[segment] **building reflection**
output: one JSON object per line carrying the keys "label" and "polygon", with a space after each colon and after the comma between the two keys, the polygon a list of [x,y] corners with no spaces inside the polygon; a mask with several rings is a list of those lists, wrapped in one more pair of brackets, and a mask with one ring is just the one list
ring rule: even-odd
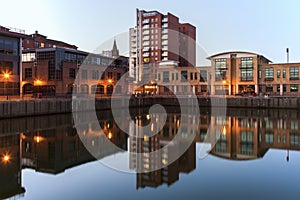
{"label": "building reflection", "polygon": [[13,196],[17,197],[24,196],[25,190],[21,185],[22,174],[21,171],[21,165],[20,161],[21,157],[20,150],[20,134],[0,134],[0,154],[1,158],[0,169],[0,199],[5,199]]}
{"label": "building reflection", "polygon": [[[130,139],[115,123],[110,112],[101,112],[97,122],[83,123],[75,129],[71,115],[44,116],[27,119],[0,120],[0,153],[1,157],[0,172],[1,176],[0,183],[0,199],[22,196],[26,191],[22,186],[22,169],[29,168],[40,172],[54,174],[61,173],[70,168],[115,154],[122,150],[147,154],[130,154],[129,166],[131,170],[144,169],[143,173],[136,173],[136,188],[153,187],[158,187],[164,184],[169,186],[179,180],[179,173],[191,173],[196,167],[196,143],[202,143],[208,141],[216,142],[209,154],[222,158],[233,160],[251,160],[263,157],[269,149],[278,149],[287,151],[285,160],[289,161],[289,151],[300,151],[299,131],[300,119],[296,111],[290,111],[284,115],[279,111],[271,113],[267,113],[232,112],[227,117],[213,116],[201,113],[198,130],[191,129],[191,124],[195,123],[195,115],[182,116],[176,112],[167,115],[166,122],[162,129],[158,130],[156,126],[151,124],[151,117],[158,121],[162,120],[161,115],[151,116],[147,115],[147,109],[142,112],[133,112],[135,123],[143,126],[149,125],[150,132],[157,133],[143,137],[132,137],[143,134],[137,131],[125,118],[123,123],[128,125],[131,135]],[[181,134],[185,137],[190,137],[192,132],[197,134],[194,140],[185,153],[173,162],[170,162],[170,153],[179,150],[170,145],[162,151],[157,151],[171,142],[176,135],[180,126],[182,130]],[[158,170],[147,170],[163,164],[168,164]],[[96,158],[90,154],[85,145],[89,146]],[[111,141],[118,147],[112,148]],[[151,155],[146,152],[157,152]],[[102,129],[99,129],[99,123]]]}
{"label": "building reflection", "polygon": [[[130,142],[130,152],[134,152],[130,156],[130,169],[138,171],[136,178],[136,189],[147,187],[157,187],[163,184],[171,185],[172,184],[179,180],[179,173],[188,173],[196,168],[196,145],[195,140],[179,158],[172,162],[171,154],[178,150],[179,152],[178,146],[172,145],[168,145],[177,133],[180,126],[182,128],[180,133],[183,137],[193,132],[192,127],[189,123],[193,123],[193,120],[186,120],[188,116],[180,116],[180,114],[168,114],[166,118],[166,122],[162,129],[158,130],[157,126],[153,126],[154,122],[163,121],[162,117],[160,114],[149,116],[149,114],[145,114],[135,118],[135,124],[142,126],[149,125],[149,132],[139,132],[144,130],[134,128],[134,126],[130,129],[131,133]],[[178,140],[179,143],[184,141]],[[153,117],[153,121],[149,120]],[[189,116],[192,119],[193,115]]]}

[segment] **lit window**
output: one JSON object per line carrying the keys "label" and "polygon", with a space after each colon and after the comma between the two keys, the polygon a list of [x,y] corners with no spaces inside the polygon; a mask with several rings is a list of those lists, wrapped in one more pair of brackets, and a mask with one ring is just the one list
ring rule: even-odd
{"label": "lit window", "polygon": [[296,84],[291,84],[290,87],[290,92],[298,92],[298,85]]}

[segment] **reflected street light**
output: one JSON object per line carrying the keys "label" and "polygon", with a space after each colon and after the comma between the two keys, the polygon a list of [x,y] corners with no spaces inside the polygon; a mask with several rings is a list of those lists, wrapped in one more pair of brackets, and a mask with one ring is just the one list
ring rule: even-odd
{"label": "reflected street light", "polygon": [[7,83],[10,77],[10,74],[8,73],[4,73],[3,76],[5,80],[5,87],[4,85],[5,92],[4,92],[6,96],[6,100],[8,100],[8,94],[7,87]]}
{"label": "reflected street light", "polygon": [[6,164],[6,163],[10,162],[11,158],[11,157],[8,153],[4,153],[6,154],[2,155],[2,163]]}

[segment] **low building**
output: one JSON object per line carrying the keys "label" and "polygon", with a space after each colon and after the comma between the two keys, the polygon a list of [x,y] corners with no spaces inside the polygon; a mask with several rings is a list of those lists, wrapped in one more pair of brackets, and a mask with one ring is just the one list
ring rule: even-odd
{"label": "low building", "polygon": [[208,87],[209,83],[208,82],[208,74],[211,67],[179,67],[178,62],[172,61],[163,61],[158,64],[157,81],[158,89],[157,94],[188,94],[192,93],[205,95],[209,93]]}
{"label": "low building", "polygon": [[19,95],[20,93],[20,71],[22,68],[21,54],[22,49],[21,47],[22,41],[22,37],[4,32],[0,31],[0,75],[1,73],[0,80],[0,96],[6,96],[7,99],[9,97],[7,96],[15,95]]}
{"label": "low building", "polygon": [[[59,47],[51,47],[47,48],[43,48],[24,50],[22,55],[23,65],[22,73],[23,77],[22,86],[22,93],[26,96],[34,96],[39,93],[45,96],[63,96],[72,94],[72,92],[78,94],[99,94],[103,95],[112,93],[114,86],[118,81],[128,70],[128,60],[124,57],[114,59],[96,54],[92,54],[74,49]],[[121,93],[127,93],[127,88],[125,87],[118,90]],[[78,71],[80,71],[80,75],[76,78]]]}
{"label": "low building", "polygon": [[259,70],[259,92],[274,95],[296,95],[300,93],[299,86],[300,83],[299,78],[299,71],[300,63],[274,63],[266,65],[262,65],[260,69]]}

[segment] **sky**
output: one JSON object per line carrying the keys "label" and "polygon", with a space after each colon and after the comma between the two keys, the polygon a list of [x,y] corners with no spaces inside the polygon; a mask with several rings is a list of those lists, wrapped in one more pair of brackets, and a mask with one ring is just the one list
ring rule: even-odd
{"label": "sky", "polygon": [[[290,62],[300,62],[300,28],[299,24],[300,14],[299,10],[300,6],[300,0],[183,0],[114,0],[110,1],[88,0],[84,1],[78,0],[46,0],[42,1],[34,0],[1,0],[0,25],[5,26],[14,27],[25,30],[28,35],[37,30],[42,34],[47,36],[52,39],[61,40],[68,43],[74,44],[82,50],[91,52],[106,42],[112,47],[112,39],[121,35],[125,38],[129,28],[135,26],[136,8],[147,10],[156,10],[164,14],[169,12],[179,17],[181,22],[188,22],[197,27],[197,43],[204,51],[207,56],[222,52],[236,50],[255,52],[263,55],[274,62],[281,63],[286,62],[286,48],[288,47],[290,51]],[[128,50],[127,46],[119,45],[120,41],[117,41],[121,53],[127,54]]]}

